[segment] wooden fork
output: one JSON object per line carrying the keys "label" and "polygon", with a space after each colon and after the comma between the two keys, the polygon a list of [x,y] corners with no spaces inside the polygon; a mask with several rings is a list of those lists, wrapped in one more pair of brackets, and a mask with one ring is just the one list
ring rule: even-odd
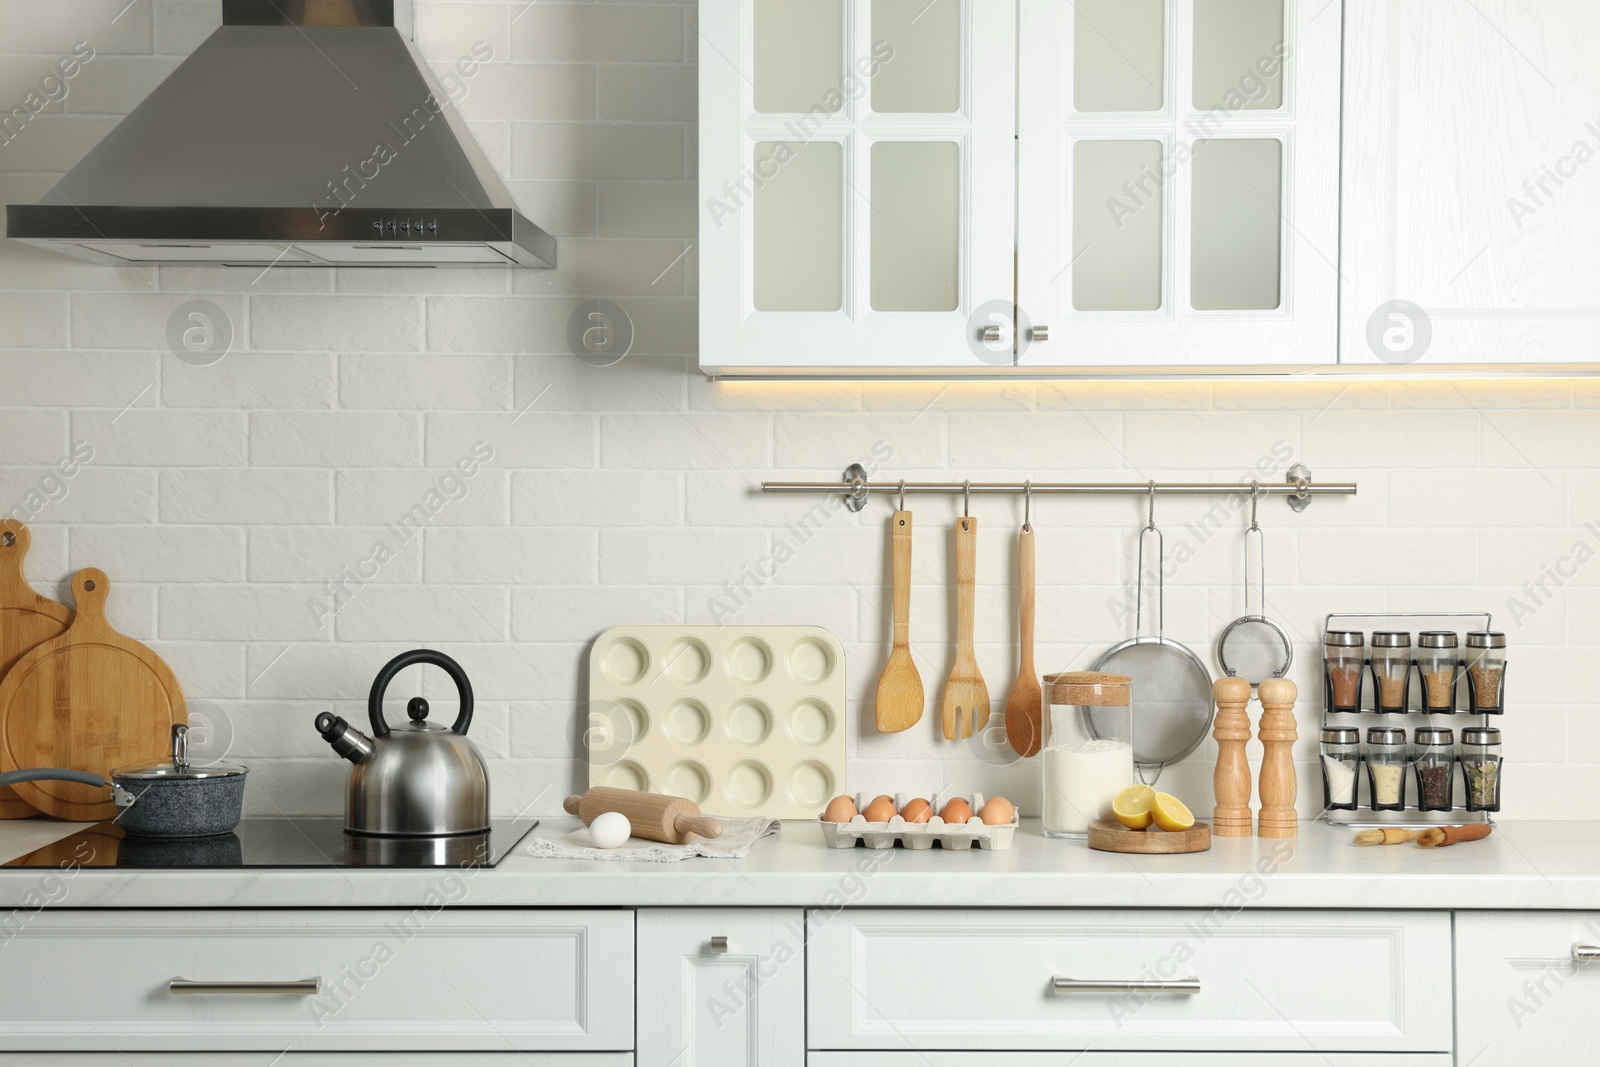
{"label": "wooden fork", "polygon": [[970,737],[975,729],[981,731],[987,723],[990,710],[990,698],[976,658],[974,643],[975,613],[975,585],[977,521],[969,515],[957,520],[956,537],[958,624],[956,659],[945,688],[942,713],[943,732],[946,739]]}

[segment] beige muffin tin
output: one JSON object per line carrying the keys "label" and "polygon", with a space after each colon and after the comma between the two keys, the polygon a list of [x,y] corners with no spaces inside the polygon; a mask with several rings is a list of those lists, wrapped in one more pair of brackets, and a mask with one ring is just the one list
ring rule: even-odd
{"label": "beige muffin tin", "polygon": [[709,813],[811,819],[837,792],[846,778],[845,666],[843,648],[833,633],[818,627],[619,626],[598,637],[590,653],[588,754],[589,783],[685,797]]}
{"label": "beige muffin tin", "polygon": [[[846,823],[835,823],[819,820],[826,845],[831,848],[850,848],[861,842],[871,849],[889,849],[897,844],[910,849],[929,849],[936,841],[946,850],[965,850],[974,847],[990,850],[1008,850],[1020,820],[1019,810],[1009,825],[987,826],[975,815],[965,823],[947,824],[936,815],[925,824],[907,823],[898,813],[887,822],[870,823],[859,813]],[[936,812],[960,793],[935,793],[931,802]],[[879,794],[857,794],[854,798],[858,810],[863,809]],[[981,810],[985,797],[975,793],[966,798],[974,812]],[[913,798],[906,794],[894,794],[896,810],[902,809]]]}

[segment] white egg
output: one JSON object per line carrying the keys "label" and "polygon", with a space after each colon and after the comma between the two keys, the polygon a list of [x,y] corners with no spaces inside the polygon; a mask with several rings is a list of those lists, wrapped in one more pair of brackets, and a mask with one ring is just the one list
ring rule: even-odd
{"label": "white egg", "polygon": [[590,835],[595,847],[606,849],[617,848],[626,842],[631,834],[631,825],[627,817],[619,812],[605,812],[595,817],[589,828]]}

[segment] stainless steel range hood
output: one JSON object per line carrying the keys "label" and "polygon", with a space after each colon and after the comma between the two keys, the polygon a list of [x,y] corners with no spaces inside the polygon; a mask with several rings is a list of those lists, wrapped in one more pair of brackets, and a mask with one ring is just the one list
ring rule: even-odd
{"label": "stainless steel range hood", "polygon": [[[410,4],[393,0],[223,0],[223,25],[36,204],[7,206],[7,237],[103,262],[394,266],[555,266],[555,240],[518,212],[446,93],[410,42]],[[468,94],[482,54],[463,56],[450,78],[457,97]]]}

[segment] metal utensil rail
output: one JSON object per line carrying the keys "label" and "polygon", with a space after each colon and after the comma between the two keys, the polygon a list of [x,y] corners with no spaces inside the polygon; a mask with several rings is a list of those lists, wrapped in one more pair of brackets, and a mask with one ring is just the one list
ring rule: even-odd
{"label": "metal utensil rail", "polygon": [[1283,484],[1252,482],[1069,482],[871,481],[862,465],[855,464],[846,469],[840,482],[764,481],[761,487],[765,493],[838,493],[844,496],[848,507],[856,513],[864,508],[872,491],[903,495],[909,494],[978,495],[1200,495],[1256,493],[1262,496],[1282,496],[1296,512],[1304,511],[1316,496],[1356,496],[1356,482],[1315,483],[1305,465],[1297,464],[1289,470]]}

